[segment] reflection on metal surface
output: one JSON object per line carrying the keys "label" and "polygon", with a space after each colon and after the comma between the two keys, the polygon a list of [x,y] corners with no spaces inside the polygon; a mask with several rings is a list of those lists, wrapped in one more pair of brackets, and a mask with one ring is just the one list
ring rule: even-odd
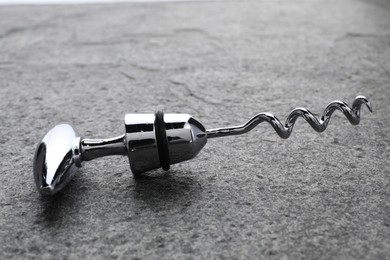
{"label": "reflection on metal surface", "polygon": [[75,174],[77,167],[81,167],[83,162],[110,155],[128,155],[131,170],[135,174],[140,174],[153,169],[161,168],[168,170],[170,165],[191,159],[196,156],[206,143],[208,138],[213,138],[246,133],[262,122],[269,122],[281,138],[288,138],[298,117],[303,117],[316,131],[321,132],[325,130],[334,111],[339,109],[354,126],[360,123],[360,108],[364,103],[371,112],[372,110],[367,98],[358,95],[350,108],[346,103],[339,101],[334,101],[328,104],[319,120],[309,110],[302,108],[296,108],[289,115],[284,125],[273,115],[269,113],[260,113],[243,125],[230,127],[206,130],[202,124],[189,115],[185,114],[165,114],[160,111],[154,114],[126,114],[125,119],[125,134],[114,138],[104,139],[81,139],[74,129],[68,124],[57,125],[47,133],[36,149],[33,168],[35,182],[40,192],[45,195],[52,195],[64,188]]}
{"label": "reflection on metal surface", "polygon": [[62,189],[72,178],[75,173],[76,166],[80,167],[81,165],[79,146],[80,138],[69,124],[62,124],[56,126],[48,132],[38,146],[34,158],[33,168],[35,183],[42,194],[49,195],[53,194]]}

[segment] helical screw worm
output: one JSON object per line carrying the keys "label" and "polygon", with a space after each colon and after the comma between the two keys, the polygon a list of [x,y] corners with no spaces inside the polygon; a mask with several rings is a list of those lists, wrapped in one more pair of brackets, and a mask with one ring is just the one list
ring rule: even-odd
{"label": "helical screw worm", "polygon": [[362,104],[366,105],[370,112],[372,112],[372,108],[367,98],[363,96],[357,96],[354,101],[351,109],[345,102],[339,101],[334,101],[329,103],[324,110],[320,119],[317,119],[312,112],[305,108],[296,108],[290,112],[286,120],[284,126],[277,117],[270,113],[260,113],[256,115],[244,124],[237,126],[222,128],[218,128],[206,130],[207,138],[212,138],[233,135],[238,135],[246,133],[253,129],[259,124],[263,122],[266,122],[270,124],[281,138],[285,139],[289,138],[293,130],[294,124],[299,117],[303,118],[309,123],[312,128],[318,132],[322,132],[326,130],[331,117],[334,111],[339,110],[344,114],[352,125],[358,125],[360,121],[360,111]]}

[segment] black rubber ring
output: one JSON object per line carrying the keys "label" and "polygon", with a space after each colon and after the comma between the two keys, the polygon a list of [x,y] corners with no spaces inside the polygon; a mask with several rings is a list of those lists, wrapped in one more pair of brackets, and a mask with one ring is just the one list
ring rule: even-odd
{"label": "black rubber ring", "polygon": [[166,133],[164,118],[164,113],[161,111],[157,111],[155,114],[155,121],[154,123],[155,127],[155,131],[157,146],[160,163],[161,166],[163,170],[169,170],[170,168],[170,164],[169,151],[168,142],[167,138]]}

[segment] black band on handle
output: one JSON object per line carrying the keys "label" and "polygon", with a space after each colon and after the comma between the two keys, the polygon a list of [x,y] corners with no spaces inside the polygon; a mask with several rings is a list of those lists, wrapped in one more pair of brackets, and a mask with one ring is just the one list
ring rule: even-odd
{"label": "black band on handle", "polygon": [[160,164],[163,170],[169,170],[170,168],[170,162],[169,153],[168,142],[167,138],[166,133],[164,118],[164,113],[161,111],[157,111],[155,114],[155,123],[154,121],[156,139]]}

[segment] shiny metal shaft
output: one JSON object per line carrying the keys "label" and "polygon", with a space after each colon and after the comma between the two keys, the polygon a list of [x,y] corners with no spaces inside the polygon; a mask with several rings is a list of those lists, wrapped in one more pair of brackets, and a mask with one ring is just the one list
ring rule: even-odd
{"label": "shiny metal shaft", "polygon": [[83,161],[89,161],[100,157],[112,155],[127,155],[125,135],[122,135],[117,137],[106,139],[82,139],[80,143],[80,147]]}

